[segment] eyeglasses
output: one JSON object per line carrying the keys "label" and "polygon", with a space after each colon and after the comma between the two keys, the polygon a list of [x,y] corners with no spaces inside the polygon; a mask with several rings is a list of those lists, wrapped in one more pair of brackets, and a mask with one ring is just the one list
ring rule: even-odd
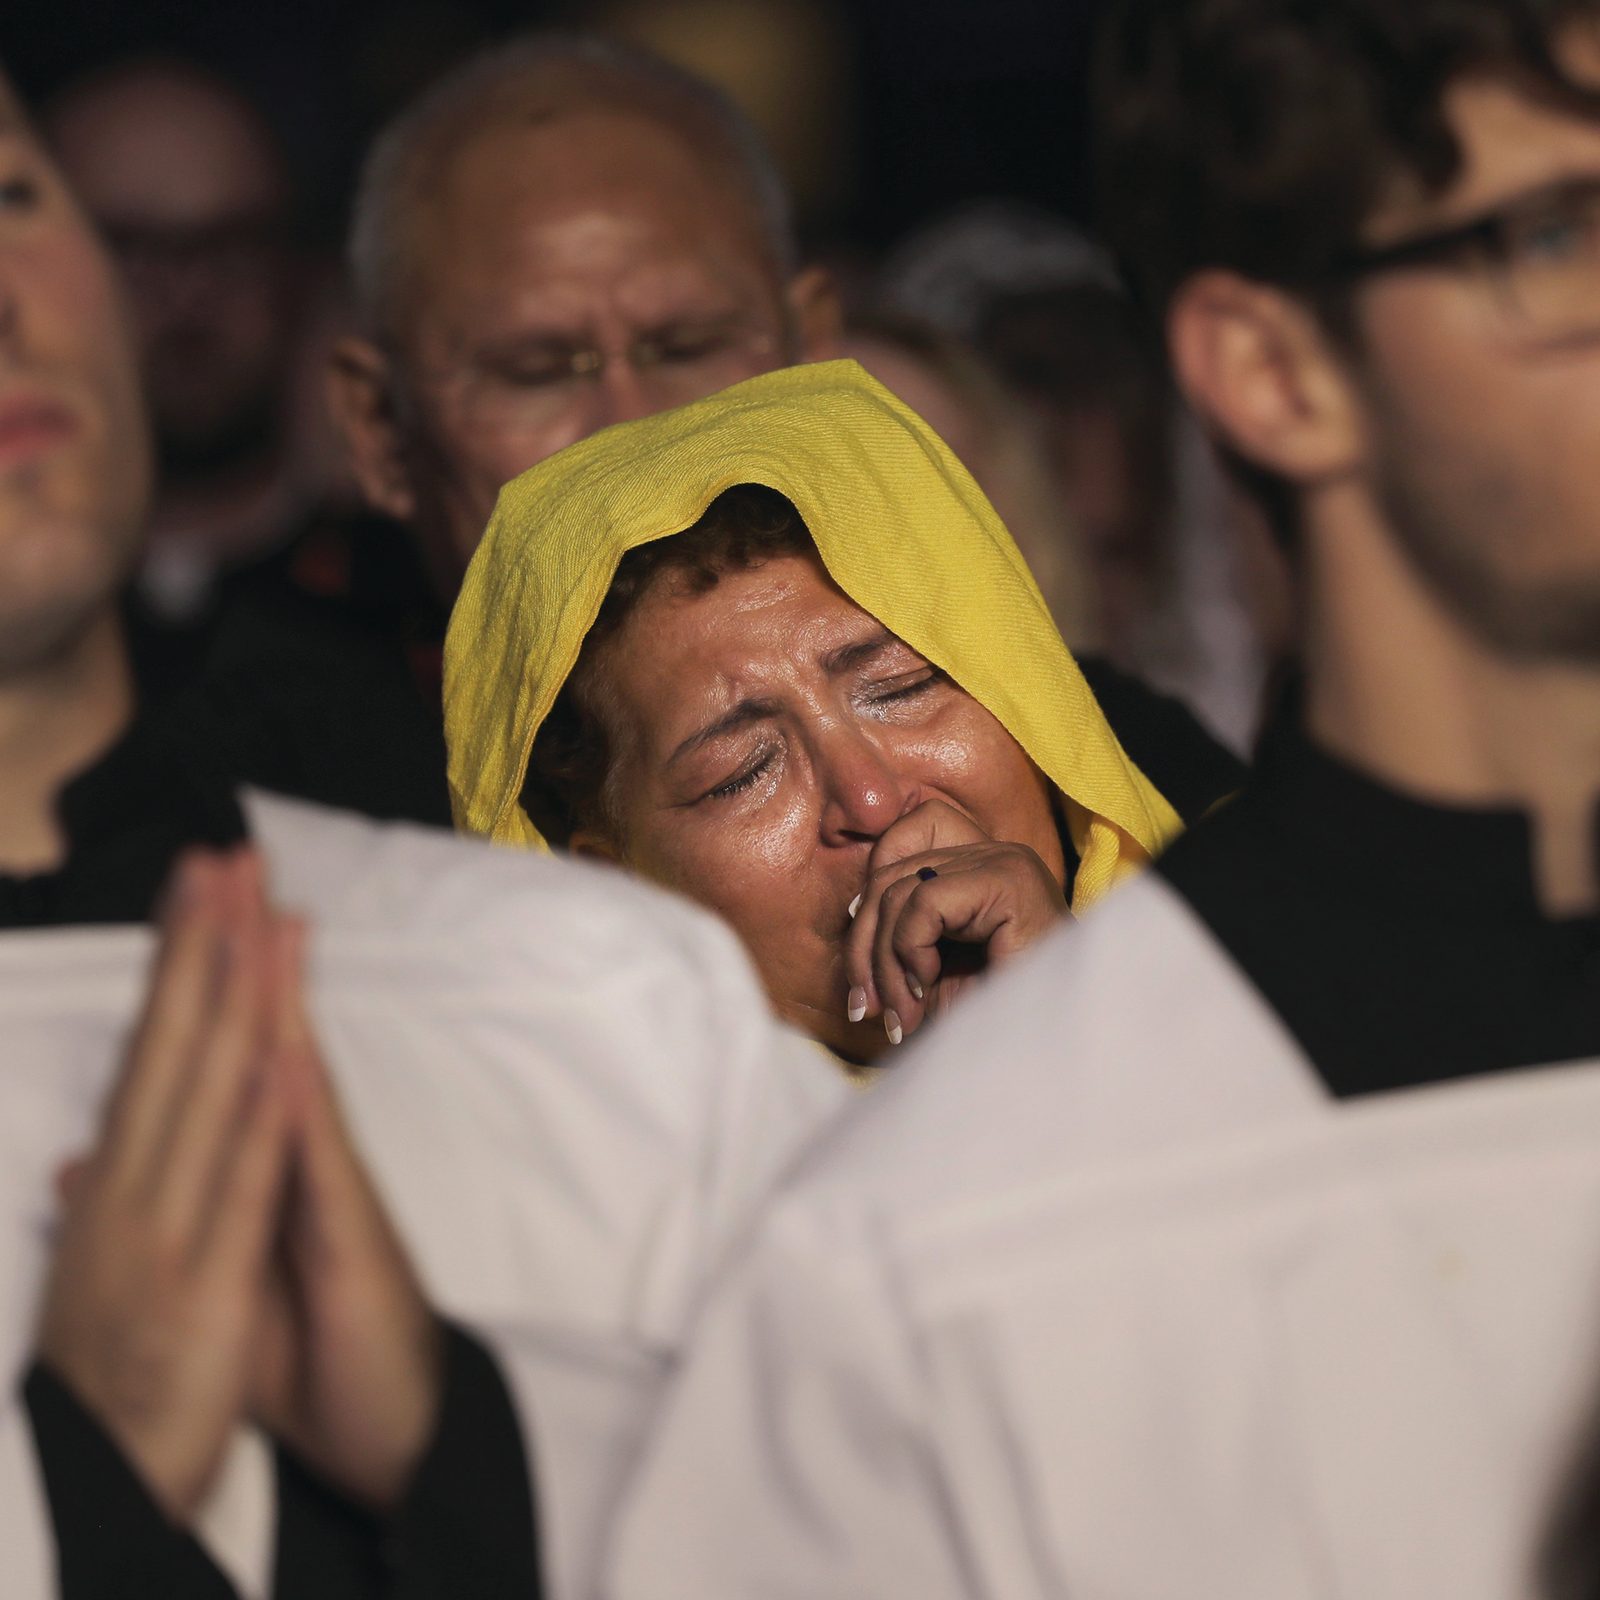
{"label": "eyeglasses", "polygon": [[1480,271],[1500,306],[1510,332],[1518,341],[1543,349],[1600,339],[1600,178],[1560,183],[1525,195],[1470,220],[1373,249],[1351,252],[1335,267],[1335,280],[1353,281],[1392,271],[1465,265]]}
{"label": "eyeglasses", "polygon": [[614,352],[558,340],[511,341],[501,347],[480,350],[473,359],[472,395],[474,406],[491,408],[497,416],[513,413],[524,423],[566,412],[614,361],[625,362],[648,390],[653,403],[662,410],[706,396],[772,364],[784,343],[779,335],[733,318],[704,322],[684,322],[641,335]]}
{"label": "eyeglasses", "polygon": [[201,271],[227,283],[249,280],[273,269],[286,253],[288,241],[287,229],[274,221],[239,218],[196,227],[165,226],[110,222],[102,227],[106,241],[129,279],[139,284],[179,272]]}

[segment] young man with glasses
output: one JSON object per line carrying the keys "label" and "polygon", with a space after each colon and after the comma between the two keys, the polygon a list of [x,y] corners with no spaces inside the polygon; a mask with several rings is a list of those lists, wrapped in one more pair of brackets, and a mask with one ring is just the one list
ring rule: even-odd
{"label": "young man with glasses", "polygon": [[1186,393],[1291,547],[1304,583],[1303,681],[1249,788],[1099,912],[1000,978],[803,1162],[705,1315],[615,1543],[611,1594],[636,1600],[700,1593],[1203,1597],[1493,1600],[1595,1592],[1594,1487],[1568,1502],[1566,1476],[1591,1432],[1600,1339],[1600,5],[1581,0],[1124,0],[1104,37],[1099,133],[1110,228]]}

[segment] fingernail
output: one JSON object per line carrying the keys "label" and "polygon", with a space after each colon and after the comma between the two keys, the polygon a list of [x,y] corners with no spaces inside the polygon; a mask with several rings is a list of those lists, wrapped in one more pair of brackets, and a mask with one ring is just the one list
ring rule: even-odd
{"label": "fingernail", "polygon": [[920,1003],[924,998],[923,986],[914,974],[907,974],[907,985],[913,997]]}
{"label": "fingernail", "polygon": [[847,909],[850,918],[855,919],[863,899],[863,893],[858,893],[855,898],[851,901]]}
{"label": "fingernail", "polygon": [[859,986],[850,988],[847,1003],[847,1018],[852,1022],[858,1022],[864,1020],[866,1014],[867,1004],[866,990]]}
{"label": "fingernail", "polygon": [[901,1044],[903,1037],[903,1031],[901,1023],[895,1011],[889,1009],[884,1012],[884,1025],[889,1042],[893,1045]]}

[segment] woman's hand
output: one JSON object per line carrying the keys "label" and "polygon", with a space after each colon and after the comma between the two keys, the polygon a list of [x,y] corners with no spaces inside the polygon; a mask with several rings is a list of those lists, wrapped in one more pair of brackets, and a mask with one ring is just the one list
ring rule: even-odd
{"label": "woman's hand", "polygon": [[[868,875],[846,944],[847,1014],[852,1022],[879,1016],[893,1045],[917,1030],[928,1016],[949,1008],[971,973],[1017,954],[1070,914],[1061,888],[1039,856],[1026,846],[989,839],[970,819],[942,802],[929,800],[879,837],[868,860]],[[970,946],[975,960],[961,960],[951,945]]]}

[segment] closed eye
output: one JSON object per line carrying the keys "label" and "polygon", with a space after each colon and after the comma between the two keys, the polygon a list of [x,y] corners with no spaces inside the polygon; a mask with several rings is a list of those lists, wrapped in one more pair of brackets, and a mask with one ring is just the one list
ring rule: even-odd
{"label": "closed eye", "polygon": [[929,666],[910,681],[893,680],[886,685],[876,686],[868,697],[870,703],[877,705],[890,704],[911,699],[923,694],[938,685],[948,682],[947,675],[937,668]]}
{"label": "closed eye", "polygon": [[580,369],[580,357],[575,351],[550,353],[546,355],[497,359],[491,363],[492,371],[504,382],[523,387],[546,387],[568,382],[576,376]]}
{"label": "closed eye", "polygon": [[702,799],[726,799],[753,787],[770,766],[773,758],[769,752],[760,757],[758,761],[736,777],[710,790]]}
{"label": "closed eye", "polygon": [[31,208],[37,203],[40,193],[38,184],[30,177],[15,175],[0,180],[0,208],[10,210]]}
{"label": "closed eye", "polygon": [[706,360],[722,354],[731,342],[727,331],[721,328],[710,330],[682,330],[660,336],[648,342],[647,349],[659,362],[688,364]]}

